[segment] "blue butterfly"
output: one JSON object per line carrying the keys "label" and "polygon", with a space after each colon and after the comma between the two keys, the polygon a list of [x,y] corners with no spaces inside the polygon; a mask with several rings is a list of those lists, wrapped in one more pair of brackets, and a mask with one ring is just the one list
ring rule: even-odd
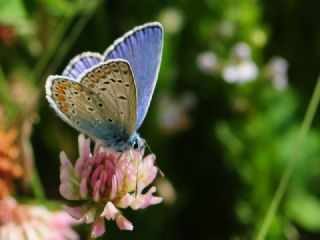
{"label": "blue butterfly", "polygon": [[73,127],[89,136],[104,146],[119,152],[134,148],[140,148],[144,146],[144,141],[137,132],[141,125],[147,113],[156,83],[160,66],[163,43],[163,29],[160,23],[154,22],[136,27],[117,40],[102,54],[90,52],[83,53],[72,59],[61,75],[48,76],[46,83],[46,97],[58,116]]}

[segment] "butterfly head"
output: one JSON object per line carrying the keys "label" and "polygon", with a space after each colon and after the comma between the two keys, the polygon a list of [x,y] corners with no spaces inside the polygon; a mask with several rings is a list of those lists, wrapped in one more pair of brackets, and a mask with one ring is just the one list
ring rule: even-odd
{"label": "butterfly head", "polygon": [[138,133],[134,134],[130,139],[130,143],[132,148],[136,150],[138,150],[143,149],[146,145],[145,140],[143,138],[142,139]]}

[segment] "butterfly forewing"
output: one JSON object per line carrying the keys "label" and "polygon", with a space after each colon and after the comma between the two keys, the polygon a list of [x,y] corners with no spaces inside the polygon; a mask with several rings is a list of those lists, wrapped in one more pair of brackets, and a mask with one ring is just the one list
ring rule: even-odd
{"label": "butterfly forewing", "polygon": [[114,59],[116,60],[111,60],[104,63],[100,64],[93,68],[82,77],[80,83],[87,88],[97,93],[102,102],[106,103],[109,109],[113,113],[112,117],[116,124],[127,130],[127,131],[130,136],[135,130],[137,115],[137,96],[135,84],[132,72],[129,64],[126,60]]}
{"label": "butterfly forewing", "polygon": [[161,24],[157,23],[149,23],[135,28],[127,33],[122,37],[116,40],[104,53],[105,59],[115,59],[119,58],[127,60],[130,64],[134,75],[137,89],[138,101],[138,108],[136,130],[139,129],[145,117],[149,107],[157,79],[161,60],[163,40],[163,30]]}

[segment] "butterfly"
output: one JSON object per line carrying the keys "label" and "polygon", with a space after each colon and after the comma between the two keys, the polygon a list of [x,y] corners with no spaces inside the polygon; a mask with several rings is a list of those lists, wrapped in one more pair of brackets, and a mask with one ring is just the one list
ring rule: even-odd
{"label": "butterfly", "polygon": [[60,118],[73,127],[89,136],[103,146],[119,152],[134,148],[138,149],[144,147],[145,141],[137,132],[145,118],[150,104],[158,76],[161,60],[163,44],[163,29],[160,23],[152,22],[134,28],[115,41],[103,54],[91,52],[85,52],[73,58],[69,63],[61,75],[52,75],[47,78],[45,87],[47,100]]}

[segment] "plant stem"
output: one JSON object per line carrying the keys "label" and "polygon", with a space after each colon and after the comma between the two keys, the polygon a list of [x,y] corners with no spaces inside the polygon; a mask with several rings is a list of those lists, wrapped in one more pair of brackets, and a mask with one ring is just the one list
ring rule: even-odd
{"label": "plant stem", "polygon": [[35,196],[38,201],[42,201],[46,199],[45,192],[41,183],[41,181],[35,166],[34,166],[31,177],[31,185],[33,192]]}
{"label": "plant stem", "polygon": [[10,90],[8,85],[6,81],[6,77],[5,76],[1,64],[0,66],[0,100],[3,102],[5,110],[8,116],[7,118],[7,122],[11,122],[16,112],[16,105],[12,99],[10,94]]}
{"label": "plant stem", "polygon": [[53,39],[49,42],[49,46],[45,49],[47,50],[42,54],[42,56],[36,65],[30,76],[30,81],[35,84],[41,80],[41,77],[43,73],[54,53],[60,44],[68,29],[73,19],[73,17],[68,17],[70,18],[63,19],[58,26],[56,31],[52,38]]}
{"label": "plant stem", "polygon": [[320,77],[319,77],[316,84],[312,97],[310,101],[304,118],[300,128],[298,136],[288,163],[286,168],[281,178],[270,206],[269,206],[268,210],[261,227],[257,235],[256,240],[263,240],[265,239],[273,219],[276,213],[280,203],[288,186],[291,176],[299,159],[299,153],[311,124],[314,117],[319,104],[320,96]]}
{"label": "plant stem", "polygon": [[[87,23],[94,13],[98,6],[101,0],[96,0],[92,1],[89,1],[82,15],[78,20],[73,28],[72,27],[71,33],[66,37],[66,33],[70,26],[74,18],[75,17],[71,17],[62,21],[51,42],[49,46],[47,51],[40,60],[37,66],[33,72],[31,79],[32,79],[35,84],[37,81],[41,82],[42,78],[41,76],[45,75],[45,68],[48,72],[55,71],[58,66],[62,60],[68,52],[72,45],[80,34]],[[53,54],[56,50],[57,52],[53,58]],[[64,41],[62,40],[65,36],[66,38]],[[49,64],[50,59],[53,61]],[[59,45],[61,47],[58,49]]]}
{"label": "plant stem", "polygon": [[48,72],[54,71],[61,62],[61,61],[65,56],[73,44],[79,36],[87,23],[95,12],[101,1],[102,0],[94,0],[96,1],[91,1],[88,5],[86,9],[87,9],[83,14],[82,16],[75,25],[72,30],[70,34],[66,39],[61,46],[52,62],[49,66],[48,68]]}

